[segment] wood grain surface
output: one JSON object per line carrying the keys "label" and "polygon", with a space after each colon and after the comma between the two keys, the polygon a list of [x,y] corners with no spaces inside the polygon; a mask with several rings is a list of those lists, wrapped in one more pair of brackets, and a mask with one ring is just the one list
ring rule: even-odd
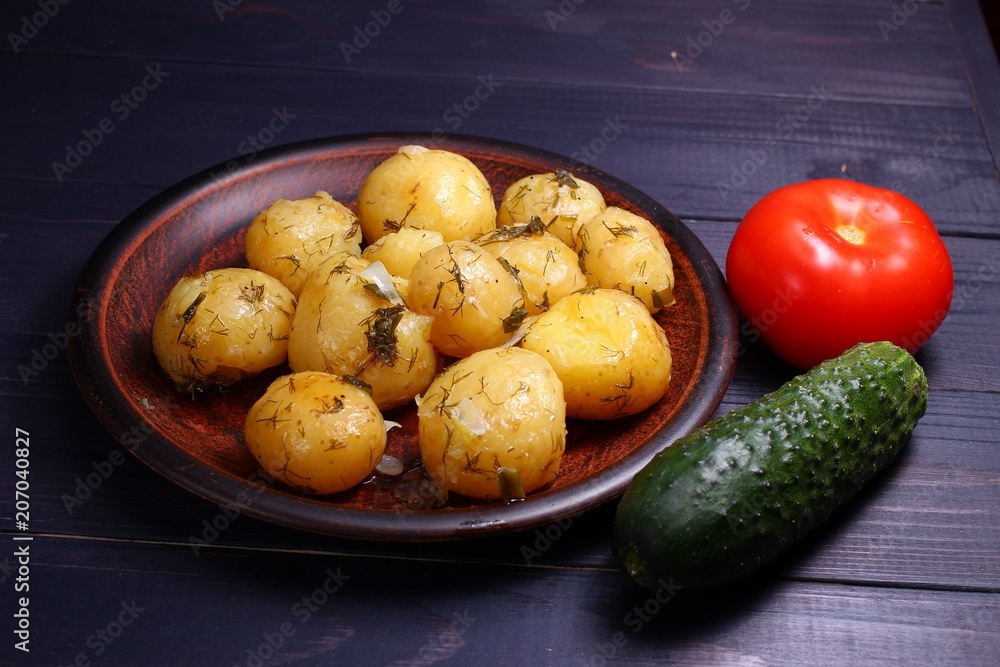
{"label": "wood grain surface", "polygon": [[[666,2],[581,0],[282,2],[236,0],[86,4],[11,0],[0,7],[0,73],[5,97],[0,109],[0,433],[0,612],[5,616],[1,664],[288,665],[991,665],[1000,659],[1000,69],[975,1],[670,0]],[[784,557],[744,584],[710,594],[637,588],[623,573],[609,549],[614,503],[535,531],[449,544],[393,544],[326,537],[275,526],[204,502],[147,468],[96,420],[73,381],[65,351],[71,294],[86,260],[111,229],[142,203],[190,175],[235,160],[237,169],[252,168],[258,148],[358,132],[435,131],[515,141],[589,163],[635,186],[681,217],[721,266],[738,220],[758,198],[781,184],[818,177],[849,178],[902,191],[926,209],[938,226],[955,263],[955,301],[945,324],[918,356],[931,384],[929,408],[900,459],[868,491]],[[30,431],[30,654],[15,649],[17,557],[14,436],[15,428]],[[795,373],[747,336],[720,413],[755,399]],[[399,9],[364,47],[345,48],[389,7]]]}

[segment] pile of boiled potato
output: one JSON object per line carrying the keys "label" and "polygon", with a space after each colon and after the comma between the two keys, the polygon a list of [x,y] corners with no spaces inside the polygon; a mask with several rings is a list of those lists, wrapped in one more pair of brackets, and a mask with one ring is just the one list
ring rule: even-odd
{"label": "pile of boiled potato", "polygon": [[416,402],[421,460],[429,476],[442,490],[477,499],[517,499],[554,481],[566,447],[566,418],[610,419],[642,411],[663,397],[671,378],[671,356],[666,334],[651,315],[674,303],[672,261],[658,231],[649,221],[620,208],[607,207],[599,189],[565,171],[527,176],[508,187],[497,210],[487,178],[468,158],[449,151],[404,146],[369,172],[356,199],[356,213],[324,192],[300,200],[278,200],[254,217],[246,232],[246,268],[222,268],[184,277],[173,287],[156,316],[152,332],[155,357],[179,388],[192,392],[233,383],[286,362],[292,372],[275,380],[249,411],[245,423],[246,444],[258,461],[286,484],[309,494],[332,494],[349,489],[383,470],[388,428],[395,426],[382,413]]}

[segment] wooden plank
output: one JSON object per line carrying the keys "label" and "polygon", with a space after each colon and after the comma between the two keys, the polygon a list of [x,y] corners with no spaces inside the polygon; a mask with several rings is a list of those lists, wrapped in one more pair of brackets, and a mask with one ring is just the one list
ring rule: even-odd
{"label": "wooden plank", "polygon": [[998,14],[994,5],[981,5],[974,0],[949,0],[948,17],[969,83],[971,96],[981,121],[996,164],[1000,167],[1000,116],[995,112],[1000,106],[1000,71],[996,47],[984,21],[983,13],[988,7],[995,22]]}
{"label": "wooden plank", "polygon": [[[185,550],[169,546],[39,537],[31,545],[31,658],[50,664],[71,664],[78,655],[99,664],[251,664],[261,663],[425,665],[441,661],[488,666],[517,664],[826,665],[953,665],[963,667],[992,664],[1000,647],[997,594],[928,590],[891,589],[793,582],[769,582],[726,590],[725,595],[677,589],[668,579],[658,591],[640,589],[618,571],[528,568],[470,564],[459,569],[448,563],[418,562],[387,558],[290,554],[270,551],[228,550],[195,557]],[[4,642],[4,655],[12,660],[12,642]]]}
{"label": "wooden plank", "polygon": [[[63,397],[7,395],[0,425],[6,433],[21,427],[32,437],[32,528],[47,534],[73,534],[171,542],[196,553],[237,545],[322,553],[377,554],[445,561],[618,568],[610,550],[614,503],[565,523],[501,537],[451,544],[372,543],[324,537],[268,525],[245,514],[230,516],[144,467],[101,426],[82,401]],[[845,582],[873,582],[1000,591],[1000,510],[994,501],[1000,477],[1000,460],[995,455],[995,434],[1000,426],[1000,395],[995,393],[934,391],[927,412],[899,461],[865,494],[763,576],[770,578],[796,577]],[[721,412],[760,396],[744,388],[732,388]],[[13,516],[13,498],[0,498],[0,516]],[[0,476],[14,477],[14,460],[0,460]]]}
{"label": "wooden plank", "polygon": [[[922,2],[906,13],[889,1],[858,0],[816,4],[784,0],[687,0],[660,7],[635,0],[611,3],[501,2],[467,4],[454,0],[427,5],[400,3],[397,15],[390,14],[385,3],[339,3],[325,6],[299,0],[276,8],[247,3],[209,3],[193,0],[165,5],[153,2],[135,2],[121,8],[65,8],[20,50],[24,54],[79,54],[156,60],[243,64],[471,80],[490,73],[503,80],[548,84],[554,81],[606,89],[681,90],[786,96],[795,82],[826,81],[840,99],[969,107],[969,95],[941,3]],[[3,25],[19,25],[19,16],[37,12],[36,2],[21,0],[8,7]],[[113,51],[105,38],[114,34]],[[5,39],[2,46],[9,52],[13,47]]]}
{"label": "wooden plank", "polygon": [[[495,79],[495,92],[455,127],[447,113],[476,91],[477,79],[420,82],[397,76],[278,69],[270,79],[249,68],[93,59],[66,60],[45,56],[21,59],[0,56],[0,67],[11,91],[10,102],[0,110],[0,121],[17,128],[30,116],[40,126],[66,129],[46,134],[41,141],[30,132],[15,132],[0,159],[0,176],[37,179],[60,186],[75,181],[166,187],[225,160],[256,153],[246,140],[264,135],[272,146],[322,136],[389,130],[478,134],[524,143],[594,164],[628,181],[685,217],[737,220],[766,192],[792,181],[845,176],[902,191],[922,205],[946,232],[989,233],[1000,203],[1000,188],[992,158],[982,141],[982,129],[972,109],[867,104],[823,98],[836,88],[819,77],[789,88],[786,96],[735,96],[719,93],[600,89],[587,86],[543,86]],[[120,99],[151,79],[150,70],[163,78],[132,111]],[[75,104],[52,104],[35,82],[43,80]],[[406,99],[406,105],[371,105],[371,99]],[[212,102],[216,90],[226,90],[225,102]],[[267,128],[275,120],[276,134]]]}

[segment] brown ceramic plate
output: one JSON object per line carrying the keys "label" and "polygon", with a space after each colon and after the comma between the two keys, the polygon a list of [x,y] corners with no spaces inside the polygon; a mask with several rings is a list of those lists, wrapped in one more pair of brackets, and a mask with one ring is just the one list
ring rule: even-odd
{"label": "brown ceramic plate", "polygon": [[[699,240],[669,211],[631,186],[607,174],[555,154],[502,141],[452,136],[433,145],[466,155],[485,173],[498,199],[512,182],[525,175],[566,169],[599,187],[609,204],[626,208],[653,221],[661,229],[675,266],[677,304],[657,316],[671,343],[674,366],[672,382],[664,399],[641,415],[610,422],[570,422],[568,444],[557,481],[522,502],[477,504],[452,497],[444,508],[417,509],[421,499],[411,479],[389,483],[377,479],[344,493],[325,497],[305,497],[264,479],[243,441],[245,412],[286,366],[222,393],[192,397],[176,392],[159,368],[151,350],[151,326],[158,307],[175,282],[188,273],[227,266],[244,266],[244,231],[255,213],[279,198],[301,198],[323,189],[350,207],[368,170],[405,144],[429,144],[431,137],[411,134],[381,134],[316,140],[261,152],[254,161],[226,172],[225,164],[203,172],[163,192],[122,221],[97,248],[81,276],[70,312],[81,320],[81,334],[73,339],[71,361],[81,392],[104,425],[143,462],[186,489],[212,501],[268,521],[305,530],[348,537],[408,541],[460,539],[532,528],[572,516],[619,496],[633,477],[657,452],[710,419],[730,382],[736,358],[737,318],[719,269]],[[386,416],[405,425],[390,432],[388,453],[418,467],[415,409],[405,407]]]}

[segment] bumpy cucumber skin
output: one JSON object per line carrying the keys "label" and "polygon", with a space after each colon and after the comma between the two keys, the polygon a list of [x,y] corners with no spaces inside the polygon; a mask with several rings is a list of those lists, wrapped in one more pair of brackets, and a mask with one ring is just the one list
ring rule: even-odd
{"label": "bumpy cucumber skin", "polygon": [[927,405],[927,382],[923,370],[908,352],[888,342],[861,344],[792,380],[755,402],[736,409],[665,448],[636,476],[620,502],[614,525],[614,551],[632,577],[645,586],[654,589],[663,578],[689,589],[710,588],[740,579],[774,558],[830,516],[834,510],[848,501],[901,451]]}

